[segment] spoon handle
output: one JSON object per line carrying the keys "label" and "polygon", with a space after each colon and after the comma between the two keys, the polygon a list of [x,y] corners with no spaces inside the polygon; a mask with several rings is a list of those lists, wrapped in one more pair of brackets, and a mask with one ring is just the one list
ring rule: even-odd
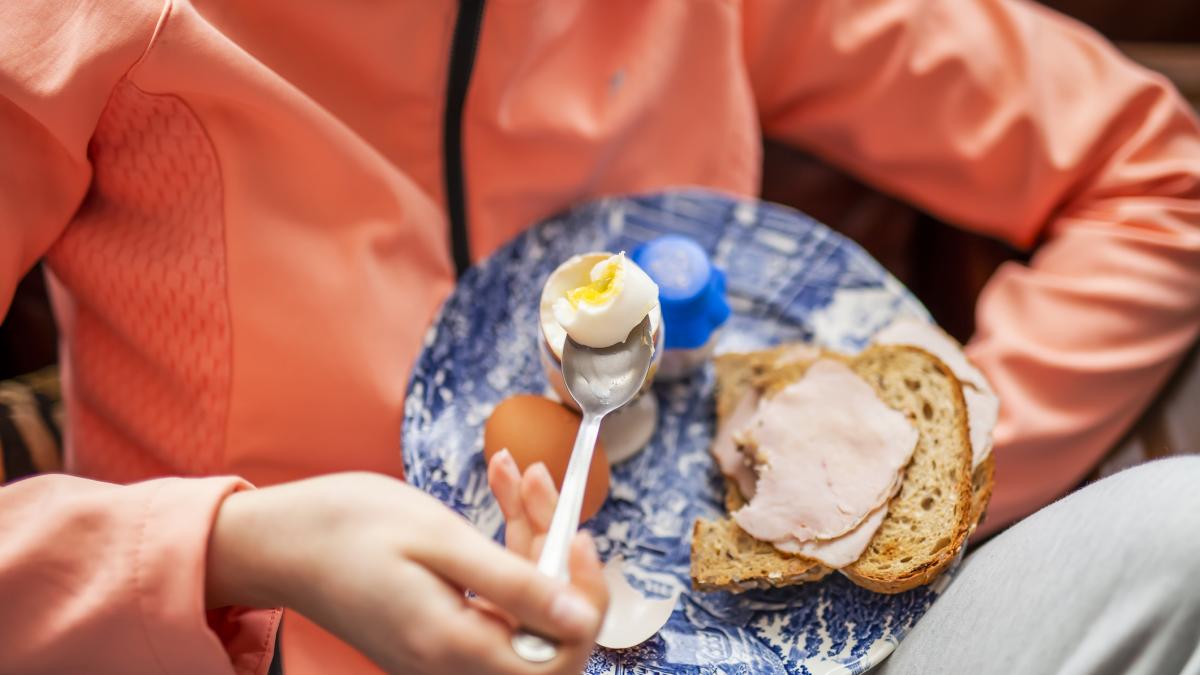
{"label": "spoon handle", "polygon": [[551,577],[569,579],[567,561],[570,544],[578,528],[589,469],[603,416],[585,412],[580,425],[551,522],[538,563],[539,571]]}
{"label": "spoon handle", "polygon": [[[577,531],[589,469],[603,415],[585,413],[581,422],[563,481],[561,490],[537,566],[539,571],[548,576],[568,580],[569,574],[567,563],[570,543]],[[527,662],[546,662],[557,656],[557,646],[551,641],[522,629],[515,634],[512,640],[514,651]]]}

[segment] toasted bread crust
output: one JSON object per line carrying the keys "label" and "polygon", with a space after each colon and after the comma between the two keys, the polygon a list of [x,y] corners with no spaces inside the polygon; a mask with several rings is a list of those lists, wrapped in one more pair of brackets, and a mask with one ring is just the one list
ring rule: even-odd
{"label": "toasted bread crust", "polygon": [[[854,359],[852,366],[877,392],[886,403],[909,414],[920,431],[918,446],[905,472],[905,480],[900,492],[889,504],[889,513],[862,558],[841,571],[852,581],[875,592],[899,593],[928,583],[954,561],[969,532],[972,505],[971,452],[966,407],[961,384],[947,366],[924,350],[909,346],[873,346]],[[922,518],[931,510],[922,506],[922,501],[932,499],[928,489],[915,489],[932,480],[943,500],[951,500],[953,510],[931,535],[912,523],[913,519],[923,527]],[[920,537],[911,537],[905,525],[906,518],[908,523]],[[935,502],[932,510],[937,511],[944,503]],[[912,409],[913,402],[921,402],[921,409]],[[930,539],[935,542],[929,551]]]}
{"label": "toasted bread crust", "polygon": [[832,571],[817,562],[802,557],[781,553],[768,543],[756,540],[742,530],[729,517],[713,521],[698,519],[694,522],[691,549],[691,577],[693,589],[704,591],[727,591],[736,593],[748,590],[788,586],[821,579]]}
{"label": "toasted bread crust", "polygon": [[973,473],[972,484],[973,495],[970,521],[971,521],[969,536],[973,533],[977,526],[983,522],[993,489],[994,471],[994,458],[989,454],[975,469]]}

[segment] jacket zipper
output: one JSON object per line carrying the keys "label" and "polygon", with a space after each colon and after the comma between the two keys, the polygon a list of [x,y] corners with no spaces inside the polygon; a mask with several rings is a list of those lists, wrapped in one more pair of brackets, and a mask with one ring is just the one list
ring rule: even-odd
{"label": "jacket zipper", "polygon": [[464,107],[476,56],[484,8],[484,0],[460,0],[458,12],[451,45],[443,123],[443,160],[447,207],[450,229],[450,247],[457,277],[461,277],[471,263],[466,209],[467,205],[462,138],[462,124]]}

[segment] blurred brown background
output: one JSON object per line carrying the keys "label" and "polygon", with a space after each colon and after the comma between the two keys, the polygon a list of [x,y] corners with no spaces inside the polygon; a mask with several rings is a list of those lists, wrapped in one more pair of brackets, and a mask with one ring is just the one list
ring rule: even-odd
{"label": "blurred brown background", "polygon": [[[765,152],[763,197],[799,208],[857,240],[916,292],[943,326],[962,341],[969,337],[973,329],[972,310],[977,293],[998,263],[1022,255],[1001,244],[953,229],[891,198],[878,193],[792,149],[768,144]],[[1168,75],[1194,104],[1200,107],[1200,0],[1054,0],[1045,3],[1089,23],[1112,39],[1131,57]],[[5,321],[0,326],[0,379],[30,372],[55,361],[56,337],[39,269],[34,271],[22,284]]]}
{"label": "blurred brown background", "polygon": [[1084,21],[1116,42],[1137,41],[1164,42],[1200,42],[1200,4],[1193,0],[1049,0],[1042,3]]}

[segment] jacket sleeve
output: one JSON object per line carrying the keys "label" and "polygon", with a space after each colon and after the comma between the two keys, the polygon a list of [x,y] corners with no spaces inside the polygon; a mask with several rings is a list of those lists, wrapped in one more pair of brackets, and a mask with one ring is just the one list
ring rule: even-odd
{"label": "jacket sleeve", "polygon": [[[36,477],[0,489],[0,671],[28,673],[99,672],[264,672],[269,664],[279,612],[230,608],[205,614],[204,573],[207,543],[215,513],[226,495],[245,484],[233,478],[167,479],[124,487],[57,475]],[[162,0],[32,0],[0,4],[0,317],[7,312],[16,283],[54,243],[85,196],[91,176],[87,155],[88,140],[114,86],[143,54],[165,14]]]}
{"label": "jacket sleeve", "polygon": [[227,609],[206,614],[204,603],[204,571],[208,536],[220,502],[230,493],[246,485],[236,478],[160,479],[123,487],[68,476],[46,474],[0,488],[0,648],[5,672],[38,673],[90,672],[103,673],[139,672],[264,673],[269,665],[279,611]]}
{"label": "jacket sleeve", "polygon": [[746,0],[744,53],[765,135],[806,149],[942,218],[976,232],[1036,250],[1029,265],[1007,264],[988,282],[977,305],[977,331],[967,350],[989,377],[1002,401],[996,433],[996,484],[985,532],[996,531],[1073,489],[1139,415],[1200,332],[1200,129],[1194,114],[1162,77],[1132,65],[1089,29],[1031,3],[1014,0],[811,0]]}

